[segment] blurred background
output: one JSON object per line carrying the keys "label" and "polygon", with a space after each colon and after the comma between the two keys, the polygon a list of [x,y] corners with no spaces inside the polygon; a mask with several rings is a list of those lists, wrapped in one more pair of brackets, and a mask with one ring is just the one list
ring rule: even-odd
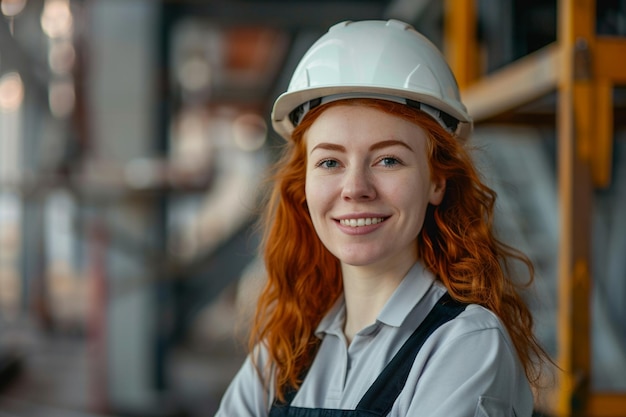
{"label": "blurred background", "polygon": [[331,25],[342,20],[397,18],[413,24],[445,52],[459,80],[467,106],[478,123],[470,144],[487,181],[499,194],[496,223],[501,238],[526,252],[536,264],[536,281],[526,294],[535,316],[537,335],[562,368],[548,383],[537,411],[547,415],[626,416],[626,46],[626,0],[521,0],[0,0],[0,416],[141,417],[210,416],[216,411],[220,397],[245,356],[246,324],[263,278],[263,268],[257,257],[259,203],[266,191],[265,174],[282,142],[268,124],[272,101],[284,90],[302,53]]}

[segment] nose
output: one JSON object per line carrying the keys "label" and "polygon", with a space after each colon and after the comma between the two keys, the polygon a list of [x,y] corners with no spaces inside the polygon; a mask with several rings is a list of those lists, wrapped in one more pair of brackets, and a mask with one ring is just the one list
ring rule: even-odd
{"label": "nose", "polygon": [[365,201],[374,199],[376,196],[376,189],[372,180],[371,175],[366,168],[354,167],[346,170],[342,188],[342,193],[341,195],[344,200]]}

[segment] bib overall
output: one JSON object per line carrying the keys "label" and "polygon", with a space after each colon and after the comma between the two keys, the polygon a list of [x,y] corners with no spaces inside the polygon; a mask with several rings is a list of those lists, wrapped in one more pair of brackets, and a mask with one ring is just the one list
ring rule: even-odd
{"label": "bib overall", "polygon": [[349,410],[293,407],[291,404],[297,392],[296,390],[288,391],[284,404],[275,400],[268,417],[384,417],[389,413],[395,401],[403,389],[418,352],[426,340],[438,327],[454,318],[464,310],[466,305],[453,300],[447,292],[439,300],[420,325],[413,333],[377,378],[359,402],[355,410]]}

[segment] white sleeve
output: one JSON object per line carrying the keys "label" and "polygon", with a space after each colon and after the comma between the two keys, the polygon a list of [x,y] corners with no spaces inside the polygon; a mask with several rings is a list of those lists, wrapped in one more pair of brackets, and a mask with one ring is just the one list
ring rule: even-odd
{"label": "white sleeve", "polygon": [[497,326],[492,328],[470,329],[457,333],[453,337],[437,341],[426,353],[428,357],[412,370],[403,393],[396,403],[398,415],[409,416],[448,417],[531,417],[533,409],[533,397],[523,368],[504,328]]}
{"label": "white sleeve", "polygon": [[[218,410],[215,417],[264,417],[268,416],[270,403],[270,399],[273,395],[264,384],[258,371],[251,359],[249,355],[227,389],[222,399]],[[260,369],[264,369],[265,358],[264,349],[260,349],[261,353],[258,362]]]}

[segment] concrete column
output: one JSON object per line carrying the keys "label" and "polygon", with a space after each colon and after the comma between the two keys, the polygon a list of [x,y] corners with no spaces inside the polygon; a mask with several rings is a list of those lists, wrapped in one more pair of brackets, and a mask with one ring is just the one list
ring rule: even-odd
{"label": "concrete column", "polygon": [[[149,0],[92,0],[85,4],[88,60],[87,87],[90,140],[93,161],[102,161],[122,168],[135,158],[153,156],[155,152],[155,105],[157,98],[155,75],[159,72],[157,49],[160,2]],[[150,262],[145,252],[125,250],[140,242],[158,242],[163,225],[159,214],[149,199],[124,198],[95,208],[106,230],[108,245],[105,251],[105,272],[107,291],[105,322],[106,394],[111,409],[144,410],[158,407],[157,375],[160,365],[155,349],[159,309],[154,279],[157,266]]]}

